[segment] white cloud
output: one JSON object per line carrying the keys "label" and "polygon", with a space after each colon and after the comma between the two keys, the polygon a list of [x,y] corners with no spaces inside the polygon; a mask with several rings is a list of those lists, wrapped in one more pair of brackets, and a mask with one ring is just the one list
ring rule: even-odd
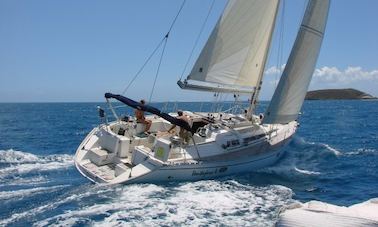
{"label": "white cloud", "polygon": [[[273,66],[269,68],[264,72],[265,76],[275,76],[275,78],[273,79],[267,79],[269,80],[268,83],[276,87],[280,78],[281,75],[286,65],[287,64],[283,64],[279,69],[277,66]],[[265,81],[267,81],[266,79]]]}
{"label": "white cloud", "polygon": [[353,83],[359,81],[366,81],[366,82],[370,81],[374,81],[378,82],[378,70],[366,71],[364,70],[360,67],[354,67],[348,66],[345,70],[341,70],[336,67],[329,67],[325,66],[323,67],[315,70],[313,77],[313,82],[315,83],[319,82],[326,83],[337,83],[348,84]]}
{"label": "white cloud", "polygon": [[[309,90],[323,89],[332,88],[354,88],[368,93],[374,96],[378,96],[378,69],[370,70],[366,70],[359,66],[349,66],[344,69],[340,69],[336,67],[332,66],[323,66],[315,70],[310,86]],[[265,71],[265,75],[262,90],[261,99],[266,100],[270,99],[277,85],[285,65],[282,65],[280,69],[275,66],[270,67]]]}
{"label": "white cloud", "polygon": [[[372,71],[363,70],[362,67],[357,66],[357,67],[348,66],[346,69],[342,70],[336,67],[323,66],[322,68],[315,69],[312,80],[312,84],[333,85],[342,85],[351,84],[357,82],[378,82],[378,70],[370,70]],[[265,75],[268,76],[265,81],[269,81],[272,85],[277,83],[285,66],[286,65],[282,65],[280,69],[275,66],[272,66],[265,71]],[[276,76],[276,78],[268,78],[270,76]]]}
{"label": "white cloud", "polygon": [[265,75],[280,75],[284,68],[286,64],[283,64],[279,69],[277,66],[273,66],[269,68],[265,71]]}

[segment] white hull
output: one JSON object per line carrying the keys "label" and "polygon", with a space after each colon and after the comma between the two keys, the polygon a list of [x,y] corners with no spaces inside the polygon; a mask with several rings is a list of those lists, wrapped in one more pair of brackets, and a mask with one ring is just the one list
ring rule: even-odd
{"label": "white hull", "polygon": [[[257,156],[246,157],[238,160],[236,160],[221,162],[205,162],[197,164],[183,164],[168,166],[163,166],[143,176],[128,179],[126,182],[120,182],[124,184],[137,183],[166,182],[169,181],[192,181],[208,179],[212,179],[224,176],[249,172],[273,165],[275,163],[283,156],[284,152],[278,148],[271,151],[263,152],[265,153]],[[82,167],[76,163],[76,166],[85,177],[94,182],[99,183],[107,183]],[[285,142],[289,141],[288,138]]]}
{"label": "white hull", "polygon": [[279,151],[273,151],[268,154],[257,157],[252,157],[239,160],[225,162],[221,162],[217,163],[213,162],[197,164],[189,164],[183,165],[162,167],[144,176],[127,181],[124,183],[138,183],[155,182],[178,181],[194,181],[208,179],[212,179],[224,176],[243,173],[249,172],[260,169],[264,167],[272,165],[279,160],[283,153]]}
{"label": "white hull", "polygon": [[[75,162],[76,166],[81,173],[90,180],[97,183],[119,184],[140,183],[175,181],[193,181],[205,179],[211,179],[228,175],[248,172],[272,165],[282,157],[283,152],[280,148],[287,143],[295,132],[297,125],[296,121],[285,125],[267,126],[260,126],[252,125],[243,128],[243,133],[249,137],[237,139],[243,142],[237,142],[234,147],[221,148],[219,140],[227,140],[232,137],[221,137],[222,134],[228,135],[231,133],[226,130],[218,130],[216,136],[211,136],[202,143],[187,145],[180,150],[186,154],[180,158],[170,156],[166,160],[157,158],[156,149],[160,141],[160,138],[151,149],[143,145],[131,147],[127,158],[122,158],[118,157],[125,148],[122,144],[122,140],[118,140],[112,160],[104,163],[99,163],[97,156],[93,156],[91,149],[94,150],[101,146],[102,137],[108,136],[107,132],[113,133],[112,131],[104,132],[105,128],[109,129],[118,123],[112,123],[108,126],[102,125],[94,129],[81,144],[75,156]],[[269,131],[264,131],[264,136],[254,137],[249,136],[255,131],[262,132],[263,128],[275,130]],[[124,137],[114,134],[113,137],[118,138]],[[135,143],[128,140],[129,144]],[[256,138],[253,142],[250,138]],[[168,145],[171,149],[172,144]],[[166,141],[163,137],[162,141]]]}

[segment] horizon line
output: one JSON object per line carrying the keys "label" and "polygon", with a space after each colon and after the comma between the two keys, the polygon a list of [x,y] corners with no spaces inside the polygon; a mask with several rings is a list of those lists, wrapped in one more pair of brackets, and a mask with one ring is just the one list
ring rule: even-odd
{"label": "horizon line", "polygon": [[[9,101],[4,102],[0,101],[0,104],[37,104],[52,103],[50,104],[57,103],[100,103],[105,102],[106,104],[106,101],[17,101],[11,102],[13,101],[7,102]],[[153,101],[150,103],[168,103],[183,102],[198,103],[209,102],[213,102],[215,101],[207,100],[205,101]],[[221,102],[233,102],[235,101],[229,100],[225,100]],[[258,102],[264,102],[269,101],[271,100],[261,100]],[[242,102],[248,102],[248,100],[242,100],[244,101],[239,101]]]}

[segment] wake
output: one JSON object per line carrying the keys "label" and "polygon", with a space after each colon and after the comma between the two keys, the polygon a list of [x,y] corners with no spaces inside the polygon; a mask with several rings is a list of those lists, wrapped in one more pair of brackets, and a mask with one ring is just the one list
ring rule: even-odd
{"label": "wake", "polygon": [[15,177],[29,173],[37,173],[47,171],[57,170],[72,167],[74,162],[73,161],[73,156],[66,154],[56,154],[44,156],[41,156],[26,152],[18,151],[11,149],[7,150],[0,150],[0,179],[6,178],[11,176]]}

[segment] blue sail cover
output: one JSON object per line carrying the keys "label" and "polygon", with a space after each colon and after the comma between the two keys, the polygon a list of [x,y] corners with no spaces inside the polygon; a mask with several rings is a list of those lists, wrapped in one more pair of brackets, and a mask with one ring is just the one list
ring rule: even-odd
{"label": "blue sail cover", "polygon": [[167,113],[162,112],[158,109],[154,107],[148,105],[144,105],[140,103],[128,98],[121,95],[118,95],[110,93],[105,93],[105,97],[106,99],[113,98],[135,109],[136,109],[151,113],[161,117],[166,120],[173,124],[183,128],[188,131],[192,132],[193,133],[192,129],[188,123],[184,120],[173,117]]}

